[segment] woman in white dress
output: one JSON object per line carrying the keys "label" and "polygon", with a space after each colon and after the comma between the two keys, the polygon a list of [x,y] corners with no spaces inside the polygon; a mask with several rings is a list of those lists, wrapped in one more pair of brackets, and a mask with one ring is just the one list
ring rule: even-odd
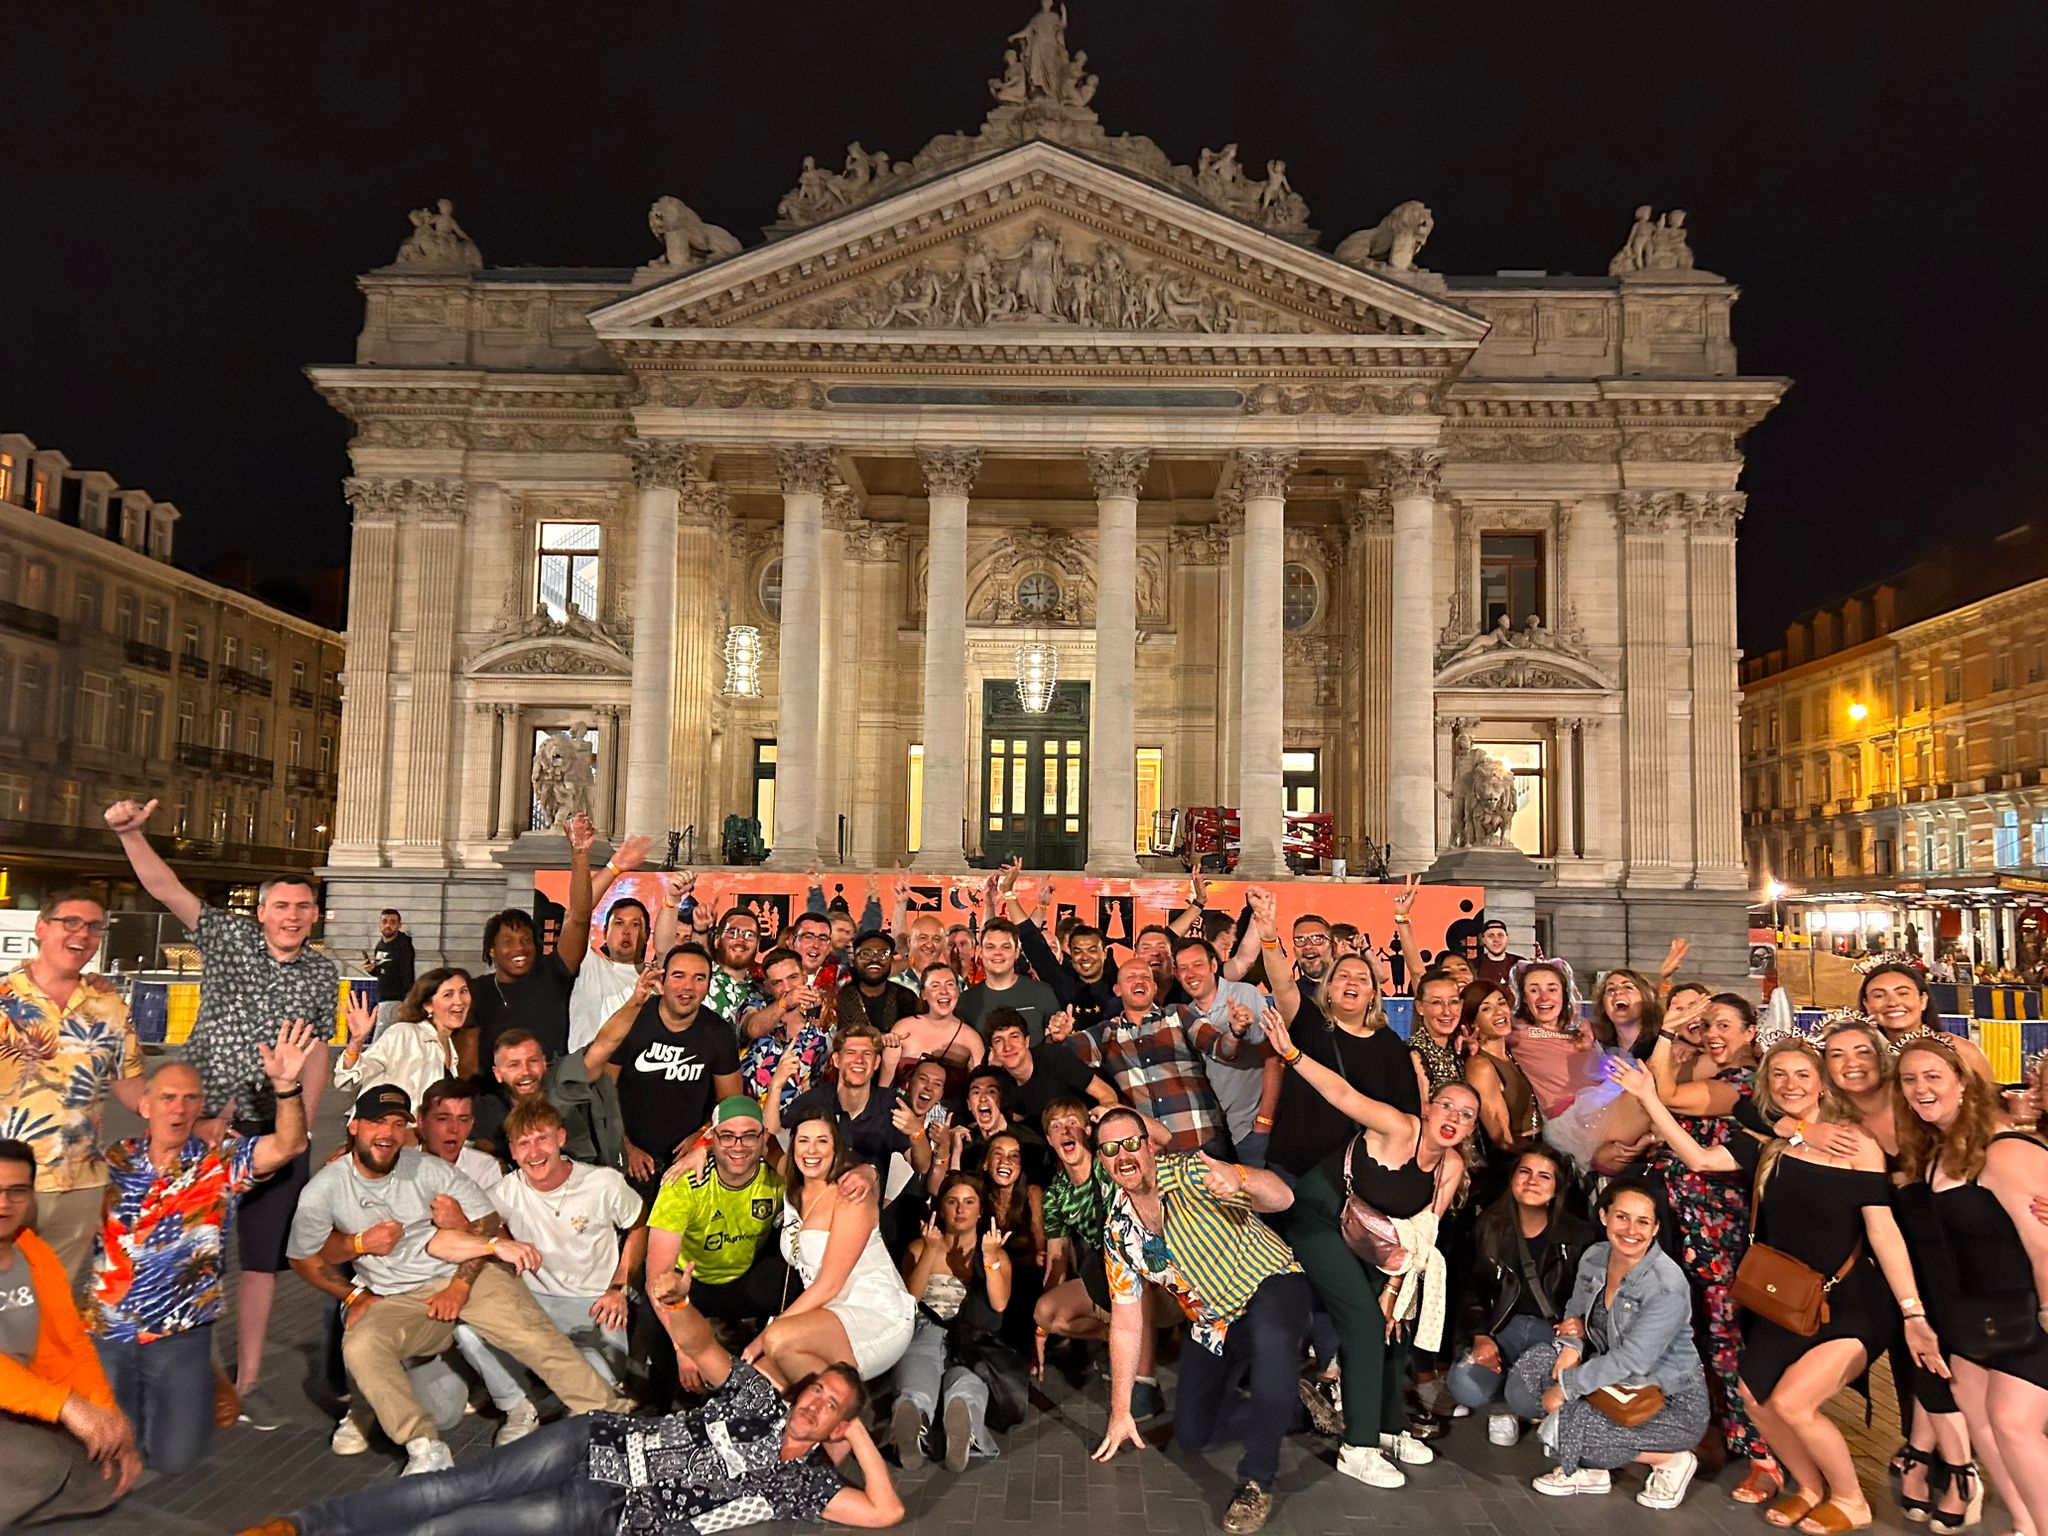
{"label": "woman in white dress", "polygon": [[882,1243],[875,1198],[849,1202],[837,1184],[852,1163],[837,1117],[827,1115],[800,1121],[794,1129],[787,1170],[787,1203],[782,1239],[783,1251],[805,1287],[743,1352],[749,1362],[768,1359],[780,1379],[796,1381],[835,1363],[852,1365],[869,1381],[892,1368],[910,1345],[916,1306]]}
{"label": "woman in white dress", "polygon": [[458,1075],[453,1035],[468,1022],[472,1002],[469,973],[458,968],[438,968],[421,975],[397,1011],[396,1018],[372,1039],[376,1008],[352,991],[348,1000],[348,1042],[336,1061],[333,1077],[335,1088],[359,1093],[386,1082],[404,1088],[416,1108],[426,1090],[443,1077]]}

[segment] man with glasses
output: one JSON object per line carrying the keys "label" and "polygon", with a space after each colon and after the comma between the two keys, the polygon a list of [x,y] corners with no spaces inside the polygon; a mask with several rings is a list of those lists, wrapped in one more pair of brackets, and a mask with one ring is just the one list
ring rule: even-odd
{"label": "man with glasses", "polygon": [[1126,1445],[1145,1448],[1131,1407],[1144,1321],[1143,1293],[1146,1282],[1166,1288],[1189,1321],[1187,1346],[1181,1353],[1174,1433],[1176,1447],[1190,1453],[1233,1440],[1242,1444],[1238,1486],[1220,1522],[1224,1531],[1240,1536],[1262,1529],[1271,1514],[1281,1440],[1298,1419],[1297,1368],[1313,1305],[1309,1284],[1289,1246],[1258,1218],[1291,1207],[1294,1193],[1275,1173],[1220,1161],[1205,1154],[1158,1153],[1140,1116],[1122,1107],[1101,1115],[1093,1133],[1098,1156],[1115,1187],[1105,1219],[1104,1256],[1110,1299],[1111,1401],[1109,1423],[1093,1459],[1107,1461]]}
{"label": "man with glasses", "polygon": [[1328,976],[1336,958],[1334,938],[1331,925],[1318,914],[1305,914],[1295,920],[1291,932],[1293,949],[1296,958],[1295,971],[1297,978],[1308,983],[1320,983]]}
{"label": "man with glasses", "polygon": [[861,933],[854,941],[852,952],[852,979],[840,988],[836,1002],[836,1016],[840,1029],[863,1021],[886,1035],[892,1031],[897,1022],[920,1011],[919,993],[891,979],[890,970],[896,954],[889,936],[877,929]]}
{"label": "man with glasses", "polygon": [[782,1309],[788,1268],[776,1237],[784,1207],[784,1184],[778,1172],[765,1161],[767,1141],[760,1104],[742,1094],[723,1099],[715,1112],[709,1165],[665,1183],[656,1199],[648,1223],[646,1271],[649,1296],[661,1312],[680,1285],[679,1270],[694,1266],[689,1299],[705,1316],[734,1322],[770,1318]]}
{"label": "man with glasses", "polygon": [[736,1025],[768,999],[756,966],[762,939],[758,918],[743,908],[734,907],[726,911],[707,934],[716,964],[705,1006]]}
{"label": "man with glasses", "polygon": [[829,998],[836,997],[837,990],[844,977],[832,951],[831,924],[823,914],[807,912],[797,917],[790,927],[788,944],[802,960],[805,985]]}
{"label": "man with glasses", "polygon": [[35,952],[0,981],[0,1115],[35,1154],[35,1225],[77,1288],[88,1268],[108,1177],[100,1140],[100,1123],[109,1094],[133,1112],[140,1105],[144,1090],[142,1056],[126,1005],[110,980],[85,970],[98,954],[107,926],[106,911],[89,891],[60,891],[44,901],[34,924]]}

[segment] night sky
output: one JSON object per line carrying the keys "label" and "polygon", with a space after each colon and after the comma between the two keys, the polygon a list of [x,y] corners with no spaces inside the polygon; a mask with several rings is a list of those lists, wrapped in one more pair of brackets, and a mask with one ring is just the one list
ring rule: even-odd
{"label": "night sky", "polygon": [[[1734,328],[1744,372],[1795,378],[1787,402],[1747,440],[1749,513],[1740,533],[1744,644],[1766,646],[1798,610],[1895,570],[1939,537],[1995,531],[2048,511],[2048,285],[2048,129],[2048,5],[1516,3],[1071,0],[1069,39],[1103,78],[1095,104],[1109,130],[1150,134],[1179,162],[1235,139],[1248,166],[1283,157],[1327,244],[1415,196],[1438,220],[1422,264],[1456,274],[1518,267],[1601,274],[1640,202],[1688,209],[1697,263],[1743,285]],[[279,575],[347,558],[345,423],[315,397],[300,367],[349,360],[362,313],[353,275],[391,260],[412,208],[447,195],[491,264],[633,266],[654,256],[646,206],[672,192],[752,245],[808,152],[835,167],[851,138],[906,159],[935,134],[979,124],[1004,43],[1036,0],[886,0],[882,3],[461,4],[454,0],[277,6],[63,1],[7,6],[0,310],[0,430],[16,430],[181,506],[181,563],[249,550]]]}

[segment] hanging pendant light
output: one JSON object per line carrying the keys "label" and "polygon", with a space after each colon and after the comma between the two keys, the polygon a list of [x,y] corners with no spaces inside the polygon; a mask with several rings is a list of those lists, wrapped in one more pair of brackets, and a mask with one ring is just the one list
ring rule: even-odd
{"label": "hanging pendant light", "polygon": [[1021,706],[1027,713],[1042,714],[1049,711],[1058,677],[1058,652],[1054,646],[1045,641],[1032,641],[1017,648],[1015,655],[1017,695]]}
{"label": "hanging pendant light", "polygon": [[726,697],[757,698],[761,696],[761,670],[762,644],[759,630],[753,626],[743,625],[729,628],[723,646],[723,659],[727,670],[723,692]]}

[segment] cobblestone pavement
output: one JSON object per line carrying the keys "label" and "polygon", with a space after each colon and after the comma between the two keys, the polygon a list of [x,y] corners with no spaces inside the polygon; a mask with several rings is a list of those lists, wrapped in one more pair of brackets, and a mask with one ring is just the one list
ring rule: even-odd
{"label": "cobblestone pavement", "polygon": [[[904,1529],[932,1536],[996,1536],[1064,1524],[1097,1536],[1154,1536],[1212,1531],[1232,1489],[1236,1452],[1228,1449],[1191,1458],[1173,1451],[1126,1452],[1106,1467],[1088,1460],[1106,1418],[1099,1384],[1074,1393],[1054,1372],[1050,1404],[1005,1438],[1002,1454],[955,1477],[936,1465],[901,1480],[910,1518]],[[1700,1480],[1677,1512],[1653,1513],[1633,1503],[1641,1473],[1626,1473],[1607,1498],[1545,1499],[1526,1486],[1546,1466],[1531,1438],[1511,1450],[1489,1445],[1482,1417],[1458,1420],[1434,1465],[1412,1470],[1406,1489],[1372,1490],[1335,1474],[1333,1444],[1300,1433],[1285,1446],[1272,1531],[1428,1531],[1446,1536],[1595,1531],[1620,1517],[1633,1530],[1654,1528],[1679,1536],[1768,1531],[1757,1512],[1728,1499],[1740,1469],[1725,1470],[1713,1484]],[[266,1384],[290,1416],[284,1427],[262,1434],[242,1425],[219,1434],[202,1464],[175,1480],[147,1478],[120,1507],[101,1516],[39,1527],[66,1536],[219,1536],[325,1496],[397,1474],[403,1455],[378,1440],[368,1455],[340,1459],[326,1448],[333,1421],[300,1384],[313,1375],[322,1336],[317,1294],[289,1275],[280,1283]],[[1881,1362],[1874,1373],[1874,1426],[1864,1429],[1862,1400],[1845,1394],[1836,1413],[1855,1450],[1882,1529],[1905,1530],[1884,1489],[1883,1462],[1898,1439],[1889,1383]],[[487,1415],[467,1418],[447,1439],[459,1461],[486,1451],[497,1421]],[[1984,1531],[2006,1529],[1987,1500]],[[323,1129],[333,1129],[339,1105],[321,1115]],[[232,1339],[232,1316],[217,1330],[223,1343]],[[1156,1447],[1167,1435],[1164,1418],[1150,1436]]]}

